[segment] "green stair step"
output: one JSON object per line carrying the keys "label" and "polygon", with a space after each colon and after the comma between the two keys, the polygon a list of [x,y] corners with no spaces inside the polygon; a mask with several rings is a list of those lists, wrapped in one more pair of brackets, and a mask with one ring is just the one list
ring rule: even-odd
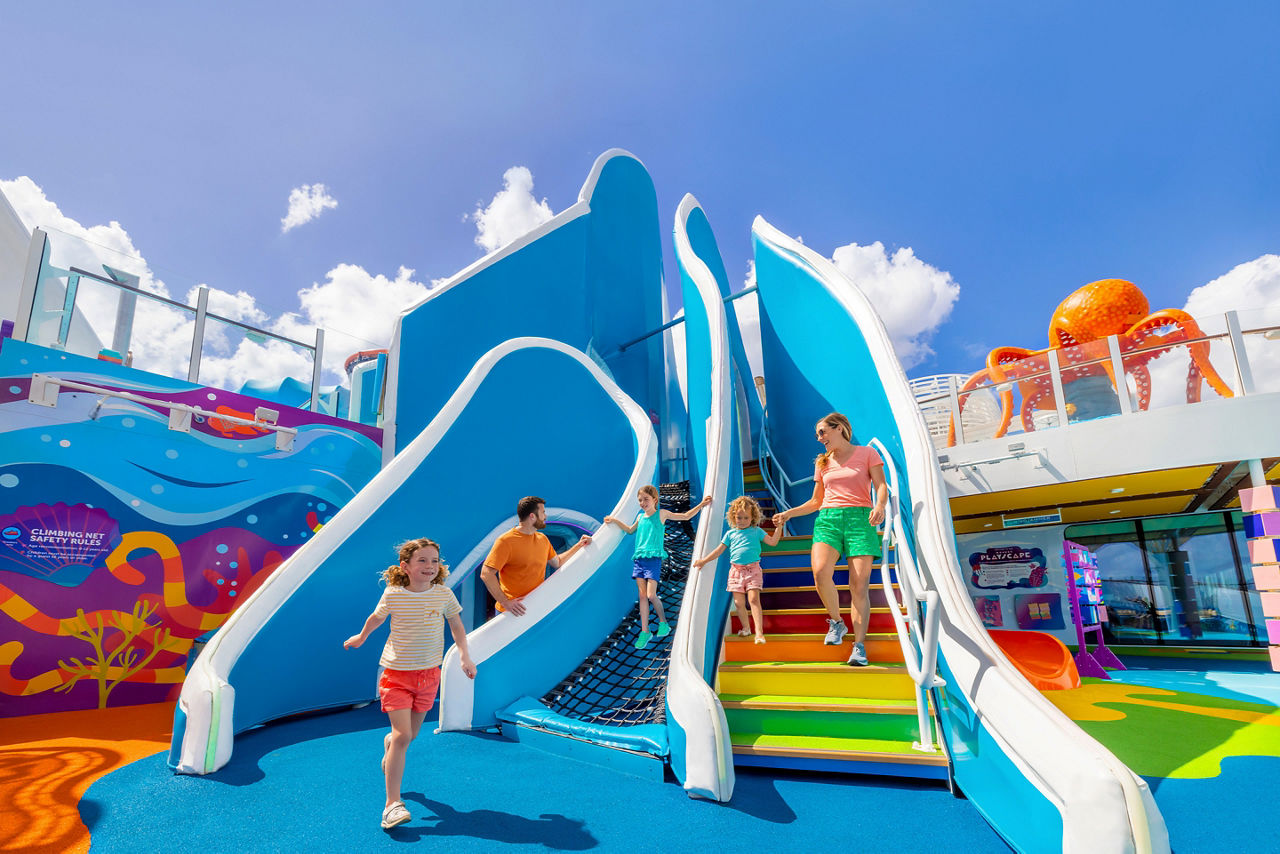
{"label": "green stair step", "polygon": [[765,708],[739,708],[725,707],[725,713],[731,734],[749,733],[773,736],[855,739],[892,742],[904,741],[908,743],[919,740],[918,722],[914,709],[883,712],[848,710],[833,711]]}
{"label": "green stair step", "polygon": [[800,756],[861,761],[899,762],[910,764],[945,766],[947,762],[945,754],[940,751],[936,753],[925,753],[913,749],[911,742],[885,739],[835,738],[830,737],[769,735],[754,733],[733,733],[731,739],[735,752],[790,756]]}
{"label": "green stair step", "polygon": [[881,699],[828,696],[797,696],[776,694],[721,694],[720,699],[724,708],[753,708],[787,710],[845,711],[866,713],[915,714],[917,709],[913,701],[898,701]]}

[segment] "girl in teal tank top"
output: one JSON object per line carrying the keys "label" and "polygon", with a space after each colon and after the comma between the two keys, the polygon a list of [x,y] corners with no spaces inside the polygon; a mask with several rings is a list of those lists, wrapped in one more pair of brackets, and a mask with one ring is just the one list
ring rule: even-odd
{"label": "girl in teal tank top", "polygon": [[662,638],[670,634],[671,628],[667,622],[658,589],[661,576],[662,561],[667,555],[664,544],[665,523],[670,520],[687,521],[696,516],[701,509],[711,503],[709,495],[685,513],[676,513],[659,508],[659,492],[655,486],[649,484],[640,488],[637,496],[641,511],[632,525],[612,516],[604,516],[604,523],[617,525],[630,534],[637,534],[633,560],[632,578],[636,580],[641,630],[635,643],[636,648],[643,649],[655,634],[649,631],[649,608],[651,603],[659,621],[656,636]]}

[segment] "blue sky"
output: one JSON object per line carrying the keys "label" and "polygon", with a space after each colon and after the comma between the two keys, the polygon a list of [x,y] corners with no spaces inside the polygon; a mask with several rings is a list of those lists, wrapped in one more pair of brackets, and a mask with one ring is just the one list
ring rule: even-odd
{"label": "blue sky", "polygon": [[[480,257],[474,212],[490,205],[512,166],[529,169],[533,198],[558,212],[572,203],[596,155],[613,146],[627,148],[645,162],[657,185],[667,255],[674,209],[685,191],[696,194],[711,218],[732,279],[746,277],[750,222],[757,213],[827,256],[850,243],[912,252],[925,290],[948,277],[960,294],[920,335],[909,374],[974,370],[994,345],[1044,346],[1051,309],[1070,291],[1098,277],[1128,277],[1146,291],[1154,308],[1183,306],[1194,289],[1280,251],[1280,5],[1265,3],[512,3],[464,3],[134,5],[6,4],[0,15],[8,73],[0,148],[0,182],[27,176],[64,215],[85,226],[118,222],[158,278],[177,296],[197,282],[250,293],[269,316],[299,310],[297,291],[325,281],[340,264],[391,280],[431,283]],[[320,183],[338,204],[286,233],[280,228],[291,190]],[[1222,299],[1280,299],[1280,277],[1270,265],[1260,287],[1225,290]]]}

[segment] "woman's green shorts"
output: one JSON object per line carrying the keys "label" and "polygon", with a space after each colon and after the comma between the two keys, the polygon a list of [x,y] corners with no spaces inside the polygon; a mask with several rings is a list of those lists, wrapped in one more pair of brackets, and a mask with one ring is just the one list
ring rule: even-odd
{"label": "woman's green shorts", "polygon": [[882,553],[881,535],[869,521],[871,507],[836,507],[820,509],[814,527],[813,540],[815,544],[820,542],[832,546],[844,557],[868,555],[875,556]]}

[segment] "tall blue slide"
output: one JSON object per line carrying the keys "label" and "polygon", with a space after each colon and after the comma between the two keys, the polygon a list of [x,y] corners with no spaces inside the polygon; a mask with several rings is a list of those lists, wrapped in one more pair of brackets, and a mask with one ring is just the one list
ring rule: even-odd
{"label": "tall blue slide", "polygon": [[757,217],[753,227],[755,265],[761,311],[761,333],[769,405],[763,433],[773,462],[781,473],[783,500],[793,507],[811,496],[812,482],[799,482],[811,472],[813,423],[831,410],[848,415],[860,445],[876,440],[887,452],[886,468],[896,470],[902,535],[897,544],[899,561],[916,565],[938,613],[938,670],[945,682],[937,707],[957,783],[998,832],[1019,851],[1162,852],[1170,850],[1163,820],[1144,781],[1054,707],[1009,664],[980,623],[962,580],[945,489],[928,433],[884,326],[863,292],[830,262]]}
{"label": "tall blue slide", "polygon": [[[379,571],[394,559],[395,542],[424,534],[443,543],[445,562],[475,552],[523,495],[536,494],[584,519],[635,516],[637,487],[657,480],[660,453],[654,426],[668,415],[661,337],[647,335],[662,324],[660,251],[655,196],[649,175],[635,158],[614,149],[598,158],[576,204],[526,235],[460,272],[399,318],[389,358],[384,468],[373,481],[247,600],[208,644],[184,684],[176,715],[171,764],[182,773],[208,773],[230,761],[237,732],[293,713],[361,703],[373,697],[379,643],[346,652],[341,641],[357,630],[379,596]],[[539,697],[580,663],[635,605],[629,542],[612,525],[596,532],[594,541],[527,597],[525,616],[500,615],[469,635],[479,672],[474,682],[459,673],[455,654],[445,660],[440,708],[442,728],[465,729],[493,726],[497,713],[522,697]],[[700,683],[672,691],[669,719],[647,749],[667,761],[692,794],[726,800],[733,790],[724,715],[705,681],[720,627],[706,631],[710,601],[686,603],[673,643]],[[700,376],[717,377],[716,419],[701,417],[706,437],[733,420],[724,347],[704,361]],[[730,447],[713,438],[712,453],[699,453],[697,480],[708,487],[729,489]],[[585,740],[632,746],[617,731],[578,733]],[[710,316],[724,338],[724,311],[710,296]],[[710,576],[685,594],[713,592]]]}

